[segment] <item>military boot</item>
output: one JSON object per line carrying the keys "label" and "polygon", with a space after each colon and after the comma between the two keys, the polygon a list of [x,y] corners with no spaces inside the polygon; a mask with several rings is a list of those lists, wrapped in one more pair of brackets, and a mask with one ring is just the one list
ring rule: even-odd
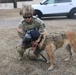
{"label": "military boot", "polygon": [[24,51],[26,50],[22,49],[19,53],[19,58],[18,59],[22,60],[23,59]]}
{"label": "military boot", "polygon": [[21,44],[16,47],[16,48],[19,54],[19,58],[18,59],[22,60],[23,59],[23,55],[25,51],[25,50],[22,46],[22,44]]}

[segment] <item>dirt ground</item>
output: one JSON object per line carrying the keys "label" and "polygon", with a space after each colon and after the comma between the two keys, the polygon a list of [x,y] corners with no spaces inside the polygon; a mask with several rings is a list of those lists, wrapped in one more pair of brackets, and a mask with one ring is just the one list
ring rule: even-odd
{"label": "dirt ground", "polygon": [[[19,59],[18,61],[18,54],[15,48],[16,46],[19,42],[19,38],[17,33],[17,29],[18,25],[19,22],[22,17],[19,14],[19,9],[16,9],[12,10],[0,10],[0,75],[76,75],[76,56],[73,51],[73,60],[66,62],[64,62],[64,60],[67,56],[67,55],[66,51],[64,47],[59,49],[55,52],[55,56],[56,64],[54,68],[54,70],[50,71],[47,70],[50,64],[48,64],[44,62],[38,61],[34,61],[30,60],[24,56],[24,60],[20,61]],[[72,30],[76,31],[76,20],[72,19],[68,19],[65,17],[62,18],[61,16],[60,18],[58,17],[54,18],[51,18],[43,19],[44,23],[45,21],[47,31],[48,33],[55,32],[70,30]]]}

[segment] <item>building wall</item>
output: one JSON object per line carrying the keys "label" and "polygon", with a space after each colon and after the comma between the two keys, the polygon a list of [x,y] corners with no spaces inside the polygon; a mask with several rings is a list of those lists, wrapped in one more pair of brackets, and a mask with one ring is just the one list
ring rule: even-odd
{"label": "building wall", "polygon": [[0,0],[0,3],[11,3],[15,1],[34,1],[32,0]]}
{"label": "building wall", "polygon": [[42,0],[34,0],[32,1],[27,1],[17,2],[17,8],[22,8],[23,5],[28,4],[30,5],[35,4],[40,2]]}
{"label": "building wall", "polygon": [[[32,5],[33,4],[39,3],[41,0],[34,0],[32,1],[17,1],[16,3],[12,2],[14,3],[7,3],[9,2],[5,3],[0,3],[0,9],[11,9],[18,8],[22,8],[23,5],[28,4]],[[0,1],[4,1],[2,0],[0,0]],[[9,0],[11,1],[13,0]]]}
{"label": "building wall", "polygon": [[13,0],[0,0],[0,3],[9,3],[13,2]]}

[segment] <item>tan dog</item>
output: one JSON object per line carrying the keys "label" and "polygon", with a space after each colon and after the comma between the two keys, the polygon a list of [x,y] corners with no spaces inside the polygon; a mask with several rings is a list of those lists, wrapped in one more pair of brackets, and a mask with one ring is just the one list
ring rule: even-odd
{"label": "tan dog", "polygon": [[[70,60],[72,55],[71,48],[76,52],[76,32],[70,31],[65,31],[67,32],[55,33],[49,35],[45,38],[44,39],[46,40],[41,41],[41,44],[40,42],[39,47],[45,50],[46,50],[46,51],[48,55],[50,60],[46,59],[49,60],[46,62],[50,62],[50,68],[49,66],[48,70],[52,70],[54,66],[54,51],[59,48],[63,46],[64,45],[66,45],[66,50],[68,51],[69,55],[70,56],[66,59],[65,60],[65,61]],[[38,38],[38,40],[39,40],[39,39]],[[44,53],[44,55],[45,55],[45,54]]]}

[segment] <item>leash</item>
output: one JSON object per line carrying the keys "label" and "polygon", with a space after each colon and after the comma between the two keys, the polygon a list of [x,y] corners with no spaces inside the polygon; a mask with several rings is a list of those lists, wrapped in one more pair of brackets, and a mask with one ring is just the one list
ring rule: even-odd
{"label": "leash", "polygon": [[[40,61],[47,62],[47,59],[45,58],[45,56],[42,55],[41,52],[39,55],[43,58],[43,59],[33,59],[30,57],[30,51],[31,51],[31,49],[29,49],[29,51],[28,51],[28,57],[30,60],[34,60],[37,61],[40,60]],[[44,59],[44,60],[43,60]]]}
{"label": "leash", "polygon": [[44,60],[44,62],[47,62],[47,60],[40,52],[40,54]]}

